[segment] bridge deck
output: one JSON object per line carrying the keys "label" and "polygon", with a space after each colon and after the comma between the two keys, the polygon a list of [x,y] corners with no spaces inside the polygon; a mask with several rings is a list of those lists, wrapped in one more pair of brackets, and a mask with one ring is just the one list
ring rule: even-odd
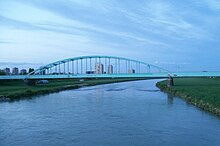
{"label": "bridge deck", "polygon": [[20,79],[56,79],[75,78],[153,78],[168,78],[171,74],[171,76],[176,78],[191,77],[220,77],[220,72],[178,72],[176,73],[171,73],[173,74],[165,73],[147,73],[137,74],[139,73],[131,74],[67,74],[49,75],[28,75],[30,76],[24,75],[10,75],[0,76],[0,80]]}

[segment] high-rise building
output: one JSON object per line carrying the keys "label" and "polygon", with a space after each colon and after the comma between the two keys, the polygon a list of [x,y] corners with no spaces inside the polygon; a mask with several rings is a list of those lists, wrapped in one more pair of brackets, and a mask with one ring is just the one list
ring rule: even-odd
{"label": "high-rise building", "polygon": [[98,74],[103,74],[104,72],[104,68],[103,64],[99,63],[96,63],[95,66],[95,73]]}
{"label": "high-rise building", "polygon": [[108,74],[113,74],[113,65],[109,65],[108,68]]}
{"label": "high-rise building", "polygon": [[18,75],[19,73],[19,71],[17,67],[13,67],[15,68],[12,68],[12,74],[14,75]]}
{"label": "high-rise building", "polygon": [[20,69],[20,74],[24,75],[27,74],[27,70],[26,69],[22,69],[21,71]]}
{"label": "high-rise building", "polygon": [[10,73],[10,68],[4,68],[4,71],[6,75],[9,75]]}

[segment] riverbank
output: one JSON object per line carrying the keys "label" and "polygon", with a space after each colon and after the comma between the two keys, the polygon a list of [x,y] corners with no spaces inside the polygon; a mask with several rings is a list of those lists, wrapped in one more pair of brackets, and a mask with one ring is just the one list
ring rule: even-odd
{"label": "riverbank", "polygon": [[57,92],[65,90],[76,89],[85,86],[92,86],[96,85],[113,83],[129,81],[140,80],[141,79],[133,78],[129,78],[131,79],[125,78],[115,78],[113,79],[87,79],[83,80],[75,79],[63,79],[49,80],[49,83],[45,84],[37,84],[34,86],[29,86],[25,85],[23,80],[13,80],[1,81],[0,84],[0,101],[12,101],[24,98],[30,98],[37,95],[41,95],[51,93]]}
{"label": "riverbank", "polygon": [[170,87],[167,87],[167,80],[156,83],[158,84],[155,85],[163,91],[172,94],[176,96],[179,96],[187,101],[187,102],[192,104],[202,109],[210,112],[216,115],[220,116],[220,78],[178,78],[174,79],[174,86]]}

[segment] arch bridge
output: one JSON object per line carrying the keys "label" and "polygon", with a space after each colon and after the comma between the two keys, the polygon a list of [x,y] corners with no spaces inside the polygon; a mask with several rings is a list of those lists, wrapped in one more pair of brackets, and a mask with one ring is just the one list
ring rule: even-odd
{"label": "arch bridge", "polygon": [[30,73],[26,75],[10,75],[0,76],[0,80],[21,79],[54,79],[77,78],[147,78],[151,79],[160,78],[166,78],[173,77],[177,78],[190,77],[220,77],[220,72],[180,72],[174,73],[160,67],[154,65],[139,61],[120,57],[110,56],[82,56],[80,57],[76,57],[65,59],[58,61],[42,66]]}
{"label": "arch bridge", "polygon": [[30,79],[47,78],[47,79],[54,78],[104,78],[125,77],[156,77],[154,78],[161,77],[167,77],[170,72],[167,70],[154,65],[139,61],[136,60],[119,57],[111,56],[83,56],[79,57],[76,57],[65,59],[48,64],[37,69],[27,75],[26,78]]}

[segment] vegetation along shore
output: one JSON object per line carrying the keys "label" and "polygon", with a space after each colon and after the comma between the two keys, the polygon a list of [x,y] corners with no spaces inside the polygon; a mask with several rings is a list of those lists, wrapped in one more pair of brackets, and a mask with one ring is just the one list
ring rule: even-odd
{"label": "vegetation along shore", "polygon": [[25,85],[23,80],[10,80],[0,81],[0,101],[12,101],[17,100],[23,98],[29,98],[36,95],[41,95],[50,93],[57,92],[64,90],[75,89],[85,86],[92,86],[96,85],[112,83],[130,81],[143,79],[141,78],[118,78],[110,79],[105,78],[101,79],[86,79],[82,80],[78,79],[62,79],[48,80],[49,82],[45,84],[37,84],[34,86],[29,86]]}
{"label": "vegetation along shore", "polygon": [[179,96],[184,99],[188,102],[202,109],[210,112],[215,114],[216,115],[220,116],[220,78],[175,78],[174,81],[174,86],[170,87],[167,87],[167,80],[156,83],[158,84],[155,85],[163,91],[172,94],[176,96]]}
{"label": "vegetation along shore", "polygon": [[[155,85],[163,91],[174,95],[179,96],[184,99],[188,102],[202,109],[210,112],[220,116],[220,78],[174,78],[174,86],[170,87],[167,87],[167,80],[161,81]],[[77,79],[63,79],[49,80],[49,82],[45,84],[37,84],[34,86],[29,86],[25,85],[23,80],[19,80],[1,81],[0,84],[0,101],[12,101],[24,98],[30,98],[34,96],[57,92],[64,90],[75,89],[85,86],[92,86],[96,85],[128,81],[141,80],[136,78],[116,78],[114,79],[87,79],[83,80]]]}

